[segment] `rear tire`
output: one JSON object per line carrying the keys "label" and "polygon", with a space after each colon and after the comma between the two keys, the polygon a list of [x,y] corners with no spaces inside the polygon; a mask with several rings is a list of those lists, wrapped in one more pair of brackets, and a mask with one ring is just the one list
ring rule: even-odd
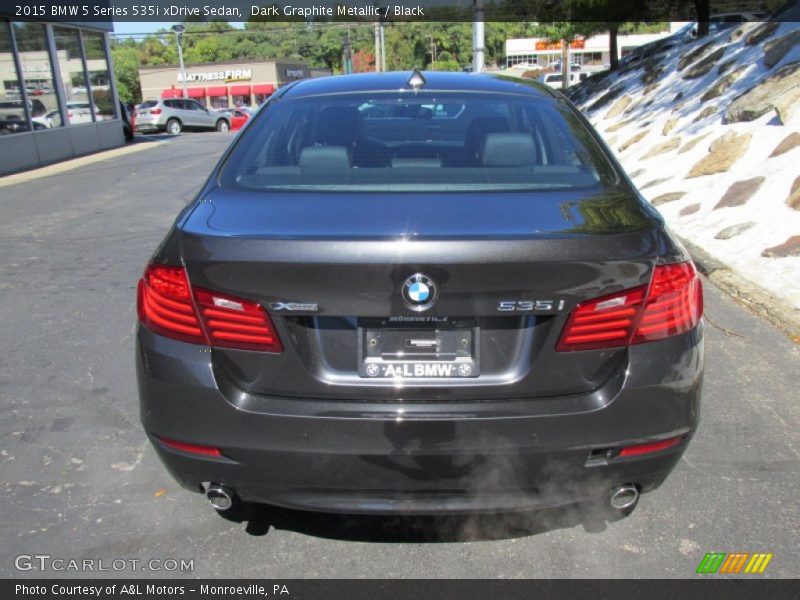
{"label": "rear tire", "polygon": [[166,132],[172,135],[176,135],[180,134],[182,130],[182,126],[179,120],[175,119],[169,119],[166,124]]}
{"label": "rear tire", "polygon": [[221,119],[217,121],[216,127],[216,131],[221,132],[225,132],[229,131],[230,127],[229,123],[225,119]]}

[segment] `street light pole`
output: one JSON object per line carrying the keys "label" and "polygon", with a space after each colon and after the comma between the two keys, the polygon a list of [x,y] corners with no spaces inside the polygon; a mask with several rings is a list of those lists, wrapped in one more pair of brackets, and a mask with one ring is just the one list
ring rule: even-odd
{"label": "street light pole", "polygon": [[186,98],[187,94],[186,77],[182,52],[182,35],[185,30],[185,26],[181,24],[172,25],[172,29],[176,35],[178,51],[180,74],[182,86],[182,97]]}

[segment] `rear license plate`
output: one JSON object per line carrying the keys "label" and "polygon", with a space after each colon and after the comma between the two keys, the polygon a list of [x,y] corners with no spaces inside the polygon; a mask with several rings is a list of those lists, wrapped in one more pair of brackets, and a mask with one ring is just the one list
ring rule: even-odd
{"label": "rear license plate", "polygon": [[427,327],[400,325],[386,321],[366,321],[359,323],[359,376],[367,378],[389,378],[412,379],[439,378],[469,378],[479,376],[478,347],[479,328],[474,325],[474,321],[462,322],[448,321]]}

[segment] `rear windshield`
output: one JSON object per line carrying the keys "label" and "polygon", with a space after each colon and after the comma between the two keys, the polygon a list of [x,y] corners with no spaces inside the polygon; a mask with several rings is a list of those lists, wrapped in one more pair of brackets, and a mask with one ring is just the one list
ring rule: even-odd
{"label": "rear windshield", "polygon": [[380,94],[344,94],[275,101],[250,125],[229,156],[221,176],[222,184],[254,189],[358,192],[362,191],[447,192],[502,190],[513,191],[580,188],[612,183],[617,179],[612,167],[584,125],[569,108],[551,98],[533,98],[517,95],[397,92]]}
{"label": "rear windshield", "polygon": [[143,101],[139,106],[140,109],[146,108],[150,108],[155,106],[159,103],[158,102],[154,100],[150,100],[146,101]]}

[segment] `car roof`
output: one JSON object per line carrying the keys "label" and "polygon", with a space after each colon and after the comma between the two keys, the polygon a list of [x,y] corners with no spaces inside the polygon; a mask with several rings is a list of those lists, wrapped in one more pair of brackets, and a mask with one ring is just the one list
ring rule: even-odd
{"label": "car roof", "polygon": [[[536,97],[554,98],[555,94],[548,88],[533,80],[495,74],[458,72],[433,72],[425,71],[421,73],[427,82],[420,89],[424,91],[457,91],[514,94]],[[331,76],[302,80],[290,87],[281,97],[295,98],[331,94],[371,92],[395,92],[403,90],[413,91],[407,83],[414,71],[398,71],[396,72],[370,73]]]}

